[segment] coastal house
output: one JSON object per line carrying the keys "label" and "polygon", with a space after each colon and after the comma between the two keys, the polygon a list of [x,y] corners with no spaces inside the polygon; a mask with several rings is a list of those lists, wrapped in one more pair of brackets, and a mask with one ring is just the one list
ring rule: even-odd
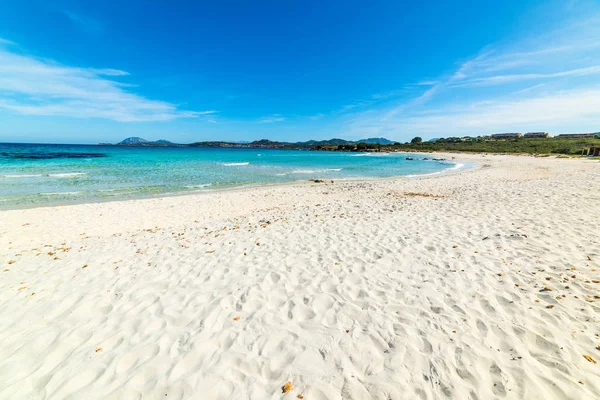
{"label": "coastal house", "polygon": [[497,134],[492,134],[491,137],[495,139],[502,139],[515,138],[519,138],[523,135],[520,133],[499,133]]}
{"label": "coastal house", "polygon": [[585,148],[582,152],[582,156],[597,157],[599,157],[600,155],[600,146],[591,146],[593,147]]}
{"label": "coastal house", "polygon": [[524,135],[525,138],[548,138],[549,136],[550,135],[546,132],[529,132]]}
{"label": "coastal house", "polygon": [[589,133],[580,133],[576,134],[560,134],[556,137],[560,138],[571,139],[580,138],[594,138],[595,136],[595,134]]}

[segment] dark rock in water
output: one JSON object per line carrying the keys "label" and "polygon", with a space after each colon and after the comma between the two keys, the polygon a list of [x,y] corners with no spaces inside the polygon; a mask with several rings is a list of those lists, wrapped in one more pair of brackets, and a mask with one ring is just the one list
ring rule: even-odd
{"label": "dark rock in water", "polygon": [[412,160],[411,161],[415,159],[411,157],[407,157],[404,159],[408,160]]}
{"label": "dark rock in water", "polygon": [[9,159],[28,159],[35,160],[58,159],[73,159],[96,158],[107,157],[107,154],[101,153],[60,152],[59,152],[1,152],[0,155],[1,157]]}
{"label": "dark rock in water", "polygon": [[444,161],[447,159],[443,158],[433,158],[434,161]]}

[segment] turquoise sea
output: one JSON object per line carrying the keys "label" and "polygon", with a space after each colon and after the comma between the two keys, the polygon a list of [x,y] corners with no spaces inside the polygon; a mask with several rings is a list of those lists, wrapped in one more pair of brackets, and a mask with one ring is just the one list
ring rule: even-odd
{"label": "turquoise sea", "polygon": [[405,176],[438,173],[450,169],[460,168],[464,165],[448,161],[435,161],[422,155],[393,153],[351,153],[297,150],[182,147],[129,147],[88,145],[0,144],[0,208],[11,208],[24,206],[144,197],[161,194],[213,190],[237,186],[267,184],[320,178],[329,179]]}

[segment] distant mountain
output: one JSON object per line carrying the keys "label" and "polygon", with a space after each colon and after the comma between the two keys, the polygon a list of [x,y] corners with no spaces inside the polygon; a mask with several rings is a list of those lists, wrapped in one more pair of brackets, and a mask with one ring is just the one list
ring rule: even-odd
{"label": "distant mountain", "polygon": [[272,148],[309,148],[323,146],[355,145],[358,143],[386,145],[395,143],[385,138],[368,138],[357,141],[353,141],[337,138],[326,140],[311,140],[303,142],[286,142],[272,141],[267,139],[263,139],[250,142],[230,142],[212,141],[198,142],[187,144],[176,144],[166,140],[149,141],[140,137],[130,137],[116,144],[122,146],[192,146],[215,147],[243,147]]}
{"label": "distant mountain", "polygon": [[159,139],[159,140],[151,142],[150,143],[158,145],[174,145],[175,143],[162,139]]}
{"label": "distant mountain", "polygon": [[354,142],[342,139],[337,138],[333,138],[333,139],[317,141],[316,140],[312,140],[304,142],[300,142],[294,143],[298,145],[309,146],[313,146],[340,145],[353,144]]}
{"label": "distant mountain", "polygon": [[150,141],[147,140],[140,137],[129,137],[118,143],[116,144],[121,145],[137,145],[149,143]]}
{"label": "distant mountain", "polygon": [[389,145],[394,143],[394,142],[382,137],[380,138],[370,138],[358,140],[357,143],[377,144],[384,145]]}
{"label": "distant mountain", "polygon": [[156,141],[150,141],[140,137],[129,137],[118,143],[115,145],[132,146],[165,146],[176,145],[176,144],[166,140],[161,139]]}

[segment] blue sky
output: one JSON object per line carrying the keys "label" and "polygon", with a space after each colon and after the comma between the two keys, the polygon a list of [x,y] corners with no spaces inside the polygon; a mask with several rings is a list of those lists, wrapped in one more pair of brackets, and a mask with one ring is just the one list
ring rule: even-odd
{"label": "blue sky", "polygon": [[0,141],[96,143],[117,141],[130,136],[186,142],[202,140],[252,140],[264,138],[293,141],[337,137],[356,139],[381,136],[404,142],[417,135],[425,138],[511,131],[547,131],[552,133],[600,131],[600,3],[596,1],[391,1],[269,2],[128,1],[112,2],[0,0]]}

